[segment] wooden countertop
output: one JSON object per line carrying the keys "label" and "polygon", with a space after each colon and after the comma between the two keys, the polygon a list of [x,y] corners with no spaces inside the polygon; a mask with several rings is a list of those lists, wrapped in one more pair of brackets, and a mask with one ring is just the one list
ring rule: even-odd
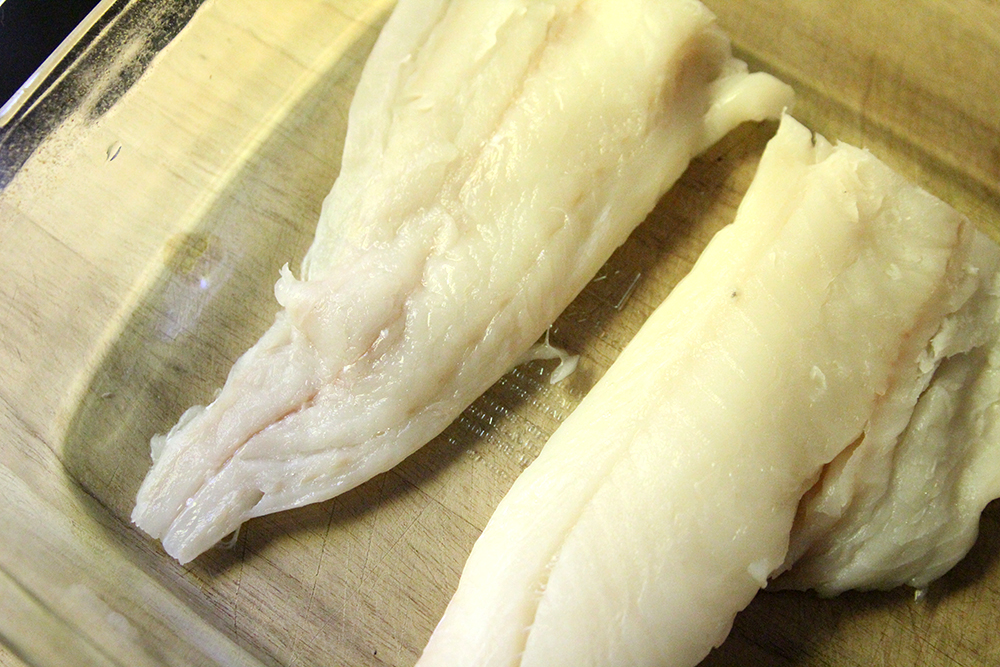
{"label": "wooden countertop", "polygon": [[[128,524],[132,500],[148,464],[148,437],[169,428],[186,406],[209,400],[235,358],[268,326],[276,308],[270,289],[284,261],[295,266],[311,239],[320,204],[337,173],[349,102],[358,74],[391,4],[384,0],[317,1],[206,0],[172,42],[156,37],[164,15],[104,27],[92,44],[114,55],[65,75],[85,82],[60,99],[54,91],[1,130],[0,152],[9,179],[0,194],[0,488],[0,664],[83,664],[412,665],[451,595],[469,549],[507,488],[694,260],[712,234],[731,220],[774,125],[743,126],[701,157],[554,326],[553,342],[582,355],[578,372],[559,385],[546,382],[551,363],[531,363],[508,374],[436,440],[392,471],[337,499],[249,522],[229,550],[218,549],[182,568]],[[796,117],[830,138],[863,145],[1000,237],[1000,8],[990,0],[931,1],[708,0],[744,58],[797,87]],[[917,602],[910,591],[845,595],[830,601],[792,593],[761,594],[737,619],[733,634],[703,665],[1000,665],[1000,587],[998,506],[985,512],[980,540],[969,557]],[[67,111],[42,125],[36,117],[59,107]],[[134,83],[126,76],[138,62],[145,71]]]}

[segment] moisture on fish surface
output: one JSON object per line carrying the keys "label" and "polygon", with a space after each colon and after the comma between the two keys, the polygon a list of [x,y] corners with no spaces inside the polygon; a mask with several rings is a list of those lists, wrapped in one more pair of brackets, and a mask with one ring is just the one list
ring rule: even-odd
{"label": "moisture on fish surface", "polygon": [[728,635],[735,614],[778,572],[785,583],[833,592],[843,587],[922,584],[956,562],[970,547],[981,509],[1000,492],[997,426],[998,326],[1000,248],[948,206],[901,178],[867,152],[847,145],[833,146],[786,115],[732,224],[717,234],[694,266],[515,483],[474,547],[455,593],[418,666],[694,666]]}
{"label": "moisture on fish surface", "polygon": [[209,406],[191,408],[167,436],[153,438],[153,466],[139,492],[132,519],[183,563],[192,559],[249,518],[332,497],[389,468],[438,434],[471,402],[517,362],[682,173],[690,159],[743,120],[776,118],[791,101],[791,89],[766,74],[749,74],[703,5],[691,0],[650,0],[445,2],[440,0],[401,0],[388,21],[366,65],[351,108],[341,173],[324,205],[315,240],[303,262],[301,280],[285,269],[274,290],[282,308],[270,330],[236,362],[220,394]]}

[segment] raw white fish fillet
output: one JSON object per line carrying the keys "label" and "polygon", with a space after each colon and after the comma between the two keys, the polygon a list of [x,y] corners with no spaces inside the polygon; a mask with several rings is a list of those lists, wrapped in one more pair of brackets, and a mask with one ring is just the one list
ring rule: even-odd
{"label": "raw white fish fillet", "polygon": [[[814,589],[827,596],[851,589],[887,589],[905,584],[920,590],[952,568],[970,550],[978,534],[979,518],[986,505],[1000,495],[1000,404],[1000,366],[998,286],[994,275],[988,275],[978,292],[953,315],[946,318],[916,364],[905,368],[894,384],[893,394],[882,400],[860,439],[831,462],[800,505],[784,568],[792,569],[774,582],[781,588]],[[996,247],[981,236],[971,266],[994,267]]]}
{"label": "raw white fish fillet", "polygon": [[[943,476],[957,504],[940,503],[929,539],[899,545],[898,550],[943,554],[911,558],[918,566],[904,577],[939,574],[938,561],[953,562],[969,545],[968,530],[985,498],[998,495],[996,343],[1000,249],[954,210],[901,178],[862,149],[827,143],[786,115],[733,222],[717,234],[694,266],[515,483],[473,548],[455,594],[424,652],[418,667],[694,666],[728,635],[734,617],[785,563],[799,503],[831,462],[864,451],[870,435],[912,468],[969,466],[965,475]],[[924,519],[924,505],[895,499],[892,519],[877,528],[903,537]],[[895,582],[896,555],[875,551],[871,564]],[[942,437],[976,453],[952,463],[935,441]],[[857,488],[835,487],[837,498],[879,505]],[[956,400],[947,410],[923,393],[928,383]],[[938,489],[935,475],[922,475],[910,485]],[[825,553],[825,525],[810,544]],[[829,472],[823,477],[846,485],[850,477]],[[953,436],[945,433],[956,420],[968,425]]]}
{"label": "raw white fish fillet", "polygon": [[252,517],[330,498],[391,467],[442,431],[470,403],[517,362],[683,172],[690,159],[743,120],[776,118],[791,101],[791,89],[766,74],[748,74],[745,64],[731,57],[729,43],[703,5],[691,0],[489,1],[402,0],[393,12],[367,63],[352,104],[341,173],[325,203],[313,245],[304,260],[301,281],[285,270],[274,291],[283,308],[271,329],[235,365],[214,403],[189,410],[169,434],[153,440],[154,465],[140,489],[132,519],[182,563],[190,560]]}

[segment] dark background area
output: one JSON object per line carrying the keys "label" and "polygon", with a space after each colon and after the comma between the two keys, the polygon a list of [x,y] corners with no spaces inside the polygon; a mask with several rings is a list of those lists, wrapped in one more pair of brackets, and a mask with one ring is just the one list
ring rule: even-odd
{"label": "dark background area", "polygon": [[98,2],[98,0],[0,0],[0,107],[7,101]]}

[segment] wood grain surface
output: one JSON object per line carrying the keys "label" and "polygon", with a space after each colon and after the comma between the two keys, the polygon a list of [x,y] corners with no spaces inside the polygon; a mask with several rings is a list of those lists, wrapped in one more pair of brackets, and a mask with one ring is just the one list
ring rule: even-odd
{"label": "wood grain surface", "polygon": [[[552,341],[582,356],[578,372],[557,386],[547,382],[553,363],[528,363],[505,376],[433,442],[393,470],[335,500],[251,521],[234,542],[181,567],[129,524],[132,501],[149,463],[148,438],[169,428],[188,405],[209,401],[234,360],[268,326],[277,307],[270,290],[283,262],[296,267],[311,239],[321,202],[337,174],[349,99],[390,1],[206,0],[174,39],[157,42],[143,25],[93,41],[116,55],[94,71],[59,122],[50,127],[0,193],[0,527],[0,665],[412,665],[451,595],[468,551],[505,491],[695,259],[713,233],[731,221],[774,125],[744,125],[699,159],[554,325]],[[743,58],[789,81],[799,94],[794,114],[817,132],[866,147],[1000,237],[1000,8],[994,0],[774,0],[708,0]],[[817,666],[1000,665],[995,629],[1000,626],[1000,508],[994,503],[983,516],[981,538],[969,557],[916,601],[912,591],[848,594],[828,601],[797,593],[762,593],[737,620],[731,637],[702,664]],[[102,107],[103,95],[155,43],[141,76]],[[0,159],[9,161],[27,128],[2,135]],[[32,114],[58,102],[43,97]]]}

